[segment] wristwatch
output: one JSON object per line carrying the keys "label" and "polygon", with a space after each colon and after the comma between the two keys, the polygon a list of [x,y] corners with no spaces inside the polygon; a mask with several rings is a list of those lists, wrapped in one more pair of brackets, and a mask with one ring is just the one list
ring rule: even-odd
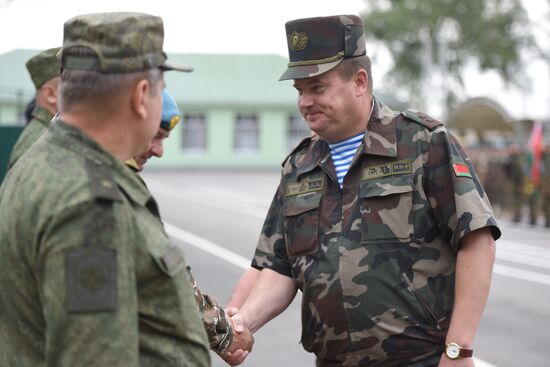
{"label": "wristwatch", "polygon": [[450,359],[453,360],[470,357],[472,357],[473,353],[473,349],[468,349],[464,348],[458,344],[456,343],[449,343],[446,345],[445,352],[446,356]]}

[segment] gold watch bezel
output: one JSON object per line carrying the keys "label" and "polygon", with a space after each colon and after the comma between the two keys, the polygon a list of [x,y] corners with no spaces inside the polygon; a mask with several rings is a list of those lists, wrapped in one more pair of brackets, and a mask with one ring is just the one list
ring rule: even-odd
{"label": "gold watch bezel", "polygon": [[[460,353],[461,349],[463,349],[459,344],[451,342],[451,343],[446,344],[445,353],[445,354],[448,358],[452,360],[456,360],[461,358]],[[456,356],[453,357],[453,356],[449,354],[451,346],[457,349],[457,353]]]}

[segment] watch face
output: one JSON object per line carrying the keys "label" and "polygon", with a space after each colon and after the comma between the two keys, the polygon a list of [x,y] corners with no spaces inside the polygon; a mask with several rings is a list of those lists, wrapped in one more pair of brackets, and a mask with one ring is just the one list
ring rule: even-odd
{"label": "watch face", "polygon": [[460,352],[460,350],[459,346],[453,343],[451,343],[447,345],[446,350],[446,354],[449,358],[454,359],[455,359],[459,356]]}

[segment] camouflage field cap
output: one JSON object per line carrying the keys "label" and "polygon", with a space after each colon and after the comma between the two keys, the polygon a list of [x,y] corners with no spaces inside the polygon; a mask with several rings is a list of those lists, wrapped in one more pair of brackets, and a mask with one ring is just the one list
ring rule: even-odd
{"label": "camouflage field cap", "polygon": [[[65,22],[63,46],[60,58],[62,70],[67,69],[92,70],[104,73],[118,73],[142,71],[154,68],[159,68],[163,70],[174,70],[190,72],[193,68],[166,63],[167,57],[162,49],[164,36],[163,22],[160,17],[141,13],[116,12],[79,15]],[[70,52],[72,47],[85,47],[94,52],[95,56],[80,56]]]}
{"label": "camouflage field cap", "polygon": [[160,127],[168,131],[172,130],[177,124],[181,119],[181,113],[178,107],[176,102],[169,92],[165,88],[162,93],[162,114]]}
{"label": "camouflage field cap", "polygon": [[366,51],[365,45],[366,41],[362,21],[357,15],[340,15],[338,16],[320,17],[299,19],[287,22],[285,26],[289,53],[288,69],[282,75],[279,80],[297,79],[310,77],[322,74],[336,67],[343,59],[365,55]]}
{"label": "camouflage field cap", "polygon": [[51,48],[40,52],[29,59],[26,63],[26,67],[37,90],[49,80],[59,75],[59,63],[56,56],[60,49],[60,47],[55,48]]}

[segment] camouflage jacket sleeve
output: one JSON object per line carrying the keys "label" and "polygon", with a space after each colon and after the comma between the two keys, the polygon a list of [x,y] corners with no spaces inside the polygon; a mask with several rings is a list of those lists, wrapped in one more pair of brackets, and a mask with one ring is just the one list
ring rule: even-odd
{"label": "camouflage jacket sleeve", "polygon": [[230,322],[231,322],[226,316],[224,309],[214,300],[209,296],[203,293],[199,288],[192,274],[191,267],[186,267],[191,281],[195,297],[196,303],[199,309],[208,338],[211,349],[217,353],[221,353],[225,352],[232,342],[232,330]]}
{"label": "camouflage jacket sleeve", "polygon": [[[40,301],[43,311],[46,333],[45,338],[50,341],[47,348],[48,365],[65,366],[71,365],[82,366],[91,361],[98,365],[112,365],[122,360],[129,365],[139,365],[139,356],[137,346],[139,341],[137,295],[134,275],[121,269],[133,269],[132,260],[134,256],[128,246],[116,246],[128,240],[125,231],[119,230],[122,224],[111,213],[100,208],[91,201],[66,208],[61,212],[56,212],[46,224],[40,227],[43,233],[35,266],[39,275],[35,280],[39,285]],[[96,341],[95,345],[90,345],[90,340]]]}
{"label": "camouflage jacket sleeve", "polygon": [[259,241],[258,242],[254,258],[252,262],[252,266],[257,269],[268,268],[288,277],[292,277],[291,266],[288,257],[283,229],[283,221],[282,210],[283,202],[282,198],[283,196],[282,187],[284,187],[282,180],[275,194],[263,225]]}
{"label": "camouflage jacket sleeve", "polygon": [[424,178],[424,185],[426,189],[426,194],[433,210],[443,237],[447,239],[455,250],[459,249],[460,240],[468,233],[474,230],[486,227],[490,228],[495,239],[500,238],[500,231],[495,220],[492,208],[471,161],[460,144],[453,135],[444,128],[438,128],[433,134],[428,149],[428,159],[426,163],[426,174]]}

